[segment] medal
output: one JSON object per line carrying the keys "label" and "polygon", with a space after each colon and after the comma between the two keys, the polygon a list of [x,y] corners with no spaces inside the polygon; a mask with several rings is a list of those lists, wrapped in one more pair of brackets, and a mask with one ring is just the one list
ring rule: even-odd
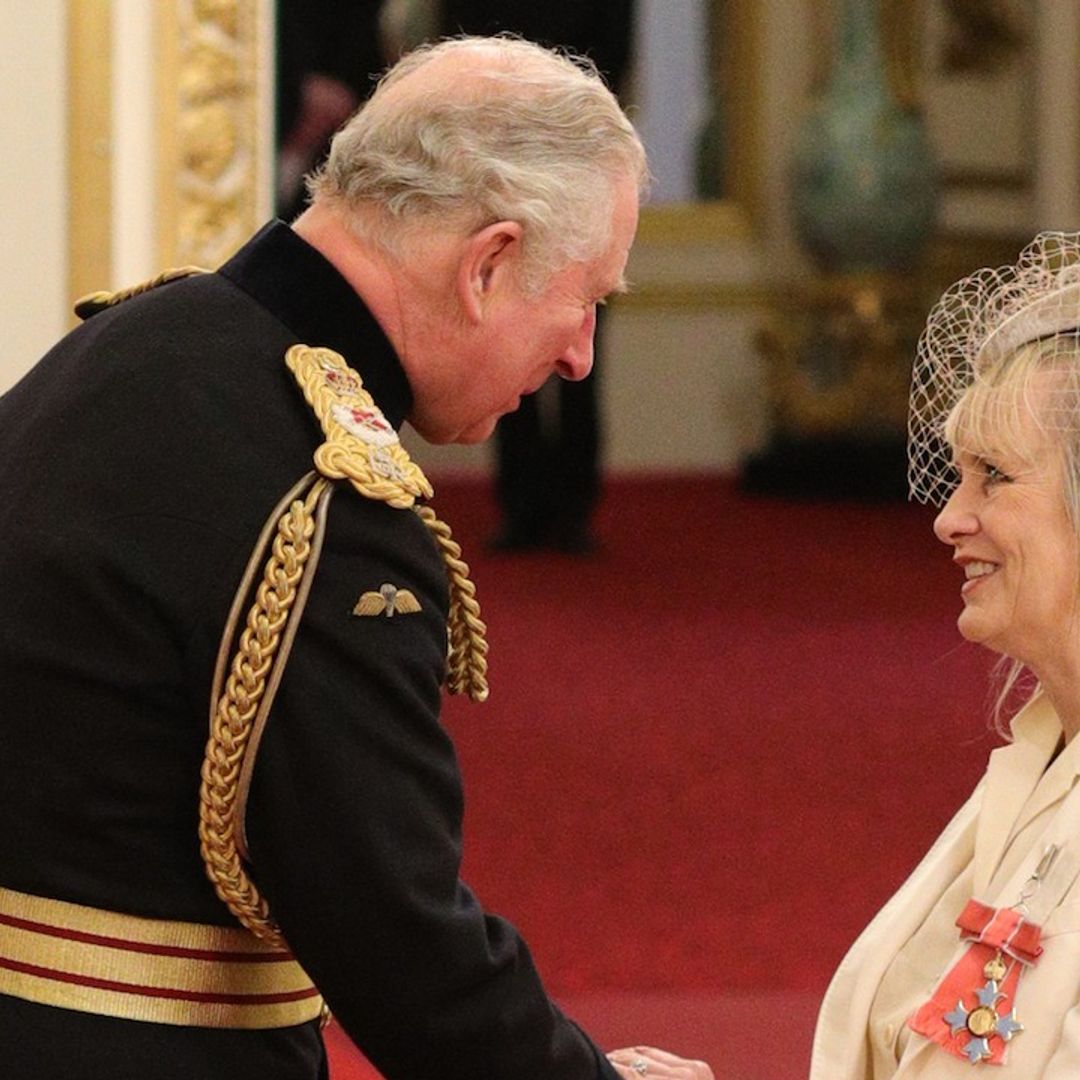
{"label": "medal", "polygon": [[993,1057],[989,1039],[996,1035],[1004,1042],[1008,1042],[1016,1034],[1023,1031],[1023,1026],[1008,1012],[999,1013],[997,1005],[1008,996],[999,989],[999,982],[1009,971],[1000,951],[985,965],[983,973],[986,980],[984,987],[974,990],[978,1005],[970,1012],[959,999],[954,1010],[944,1014],[943,1019],[950,1029],[950,1035],[954,1037],[962,1033],[963,1053],[973,1065]]}
{"label": "medal", "polygon": [[908,1021],[909,1028],[939,1044],[945,1051],[974,1065],[984,1063],[1003,1064],[1007,1045],[1025,1029],[1015,1014],[1016,993],[1023,971],[1035,964],[1042,953],[1040,926],[1028,920],[1026,903],[1034,894],[1060,849],[1051,845],[1021,892],[1019,900],[1012,907],[993,908],[972,898],[956,921],[962,940],[971,944],[940,981],[931,998]]}

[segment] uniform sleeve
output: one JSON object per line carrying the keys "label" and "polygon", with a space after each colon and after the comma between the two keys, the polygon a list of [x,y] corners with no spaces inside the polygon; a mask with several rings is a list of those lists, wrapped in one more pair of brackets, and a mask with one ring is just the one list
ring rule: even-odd
{"label": "uniform sleeve", "polygon": [[[441,562],[422,522],[409,511],[394,510],[341,489],[332,500],[326,541],[311,593],[257,760],[246,822],[255,877],[293,950],[350,1036],[388,1079],[579,1080],[616,1076],[594,1046],[546,997],[525,944],[509,924],[484,912],[460,878],[462,795],[454,750],[438,719],[446,650],[446,582]],[[357,616],[352,612],[362,592],[377,592],[385,583],[413,593],[420,612]]]}

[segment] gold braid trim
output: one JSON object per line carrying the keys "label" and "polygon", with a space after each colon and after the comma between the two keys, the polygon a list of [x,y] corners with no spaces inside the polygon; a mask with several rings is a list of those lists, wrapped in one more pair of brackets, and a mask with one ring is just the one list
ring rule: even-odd
{"label": "gold braid trim", "polygon": [[486,625],[480,618],[480,607],[475,598],[475,587],[469,576],[469,568],[461,558],[461,547],[452,539],[450,527],[439,519],[431,507],[421,506],[414,510],[431,532],[440,549],[447,572],[450,589],[450,607],[448,623],[449,651],[447,689],[454,694],[467,693],[473,701],[482,702],[488,698]]}
{"label": "gold braid trim", "polygon": [[361,378],[334,350],[297,345],[287,350],[286,361],[320,422],[327,440],[315,452],[314,463],[320,474],[333,479],[347,479],[364,497],[383,501],[396,508],[414,508],[438,543],[447,571],[450,588],[448,687],[451,693],[467,693],[475,701],[484,701],[488,695],[485,629],[466,562],[461,559],[461,547],[452,540],[450,530],[429,507],[417,507],[417,498],[432,498],[432,486],[401,445],[396,434],[363,386]]}
{"label": "gold braid trim", "polygon": [[76,300],[74,310],[77,317],[84,320],[111,306],[172,281],[194,275],[208,272],[203,268],[195,266],[187,266],[180,268],[166,269],[151,279],[116,291],[97,291],[86,295]]}
{"label": "gold braid trim", "polygon": [[[202,770],[200,794],[200,847],[205,866],[217,893],[241,923],[256,936],[279,947],[285,944],[269,913],[268,907],[242,865],[241,775],[252,734],[262,732],[257,720],[269,710],[262,708],[268,681],[275,687],[281,671],[274,661],[281,648],[283,663],[304,596],[304,570],[314,550],[317,561],[317,548],[310,542],[316,527],[316,505],[330,491],[330,481],[318,477],[303,499],[293,497],[313,480],[311,473],[286,496],[287,509],[279,517],[269,556],[222,692],[220,685],[223,664],[220,658],[215,678],[215,707]],[[272,523],[281,508],[279,504],[261,537],[237,595],[237,602],[246,595]],[[227,631],[222,644],[223,651],[231,646],[232,634]],[[234,625],[239,606],[235,601],[229,624]],[[300,599],[293,622],[288,618],[299,595]]]}
{"label": "gold braid trim", "polygon": [[[280,946],[286,946],[266,903],[243,867],[247,856],[244,821],[247,794],[259,742],[295,634],[319,556],[332,480],[347,479],[364,497],[415,510],[439,547],[448,575],[450,598],[448,625],[448,690],[482,702],[488,695],[485,628],[465,562],[448,526],[428,507],[415,505],[418,497],[430,497],[433,490],[363,386],[359,376],[332,350],[296,345],[289,350],[285,359],[320,421],[327,439],[313,457],[320,476],[309,474],[288,493],[270,517],[257,542],[230,611],[215,670],[210,729],[203,766],[200,793],[200,850],[215,891],[242,925],[262,940]],[[272,549],[225,679],[225,666],[232,650],[243,602],[248,595],[272,533]]]}
{"label": "gold braid trim", "polygon": [[343,357],[332,350],[298,344],[288,349],[285,359],[323,428],[326,440],[316,451],[314,461],[319,473],[332,479],[346,479],[364,496],[403,509],[411,507],[419,497],[430,498],[433,490],[423,473],[400,444],[397,434],[363,386],[360,376],[348,367]]}

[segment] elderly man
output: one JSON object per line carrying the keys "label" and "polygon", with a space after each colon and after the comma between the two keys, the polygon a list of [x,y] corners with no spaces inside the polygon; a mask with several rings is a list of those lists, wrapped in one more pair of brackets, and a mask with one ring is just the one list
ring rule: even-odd
{"label": "elderly man", "polygon": [[323,1001],[389,1080],[564,1080],[620,1076],[710,1078],[707,1067],[644,1048],[604,1054],[547,999],[525,945],[510,925],[485,913],[459,879],[461,792],[452,746],[439,722],[441,686],[485,696],[484,629],[458,549],[425,501],[431,490],[396,438],[405,419],[430,441],[477,441],[551,374],[580,379],[590,370],[596,302],[619,287],[636,220],[644,156],[633,130],[594,72],[522,41],[453,41],[405,58],[337,137],[327,166],[312,182],[314,204],[292,226],[270,224],[215,274],[177,272],[122,294],[99,294],[79,306],[87,322],[63,340],[0,403],[0,608],[0,729],[6,772],[0,792],[0,1059],[5,1080],[310,1080],[328,1075],[318,1028]]}

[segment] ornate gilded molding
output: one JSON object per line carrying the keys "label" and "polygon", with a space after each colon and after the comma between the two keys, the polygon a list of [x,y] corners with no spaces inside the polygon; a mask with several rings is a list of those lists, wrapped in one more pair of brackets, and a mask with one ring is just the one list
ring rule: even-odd
{"label": "ornate gilded molding", "polygon": [[642,243],[665,247],[697,246],[753,237],[761,214],[761,160],[762,152],[760,110],[763,17],[755,0],[710,0],[710,41],[708,45],[714,84],[731,110],[728,152],[730,164],[727,179],[729,194],[723,200],[644,207],[637,236]]}
{"label": "ornate gilded molding", "polygon": [[270,18],[266,0],[171,0],[158,6],[159,190],[159,258],[162,265],[188,264],[216,266],[234,252],[265,216],[263,194],[267,189],[265,148],[270,127],[264,104],[262,73],[267,69],[265,22]]}
{"label": "ornate gilded molding", "polygon": [[110,0],[69,0],[67,7],[68,45],[68,296],[72,300],[111,281],[112,169],[112,130],[109,88],[112,81],[112,13]]}

